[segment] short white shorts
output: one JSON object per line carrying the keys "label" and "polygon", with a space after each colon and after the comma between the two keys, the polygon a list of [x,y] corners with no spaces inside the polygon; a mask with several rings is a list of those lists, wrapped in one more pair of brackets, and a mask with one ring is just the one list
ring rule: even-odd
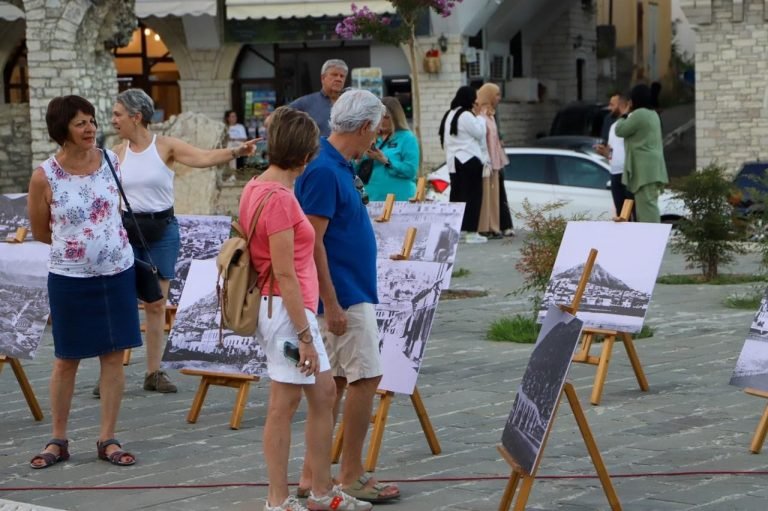
{"label": "short white shorts", "polygon": [[[272,317],[268,318],[268,297],[263,297],[260,305],[258,333],[257,337],[265,351],[267,362],[267,370],[269,378],[282,383],[297,384],[315,384],[315,376],[306,376],[301,373],[295,362],[285,357],[284,352],[284,343],[289,340],[298,346],[299,342],[296,332],[296,327],[291,321],[280,297],[275,295],[272,299]],[[313,338],[313,342],[318,355],[320,373],[330,369],[329,361],[315,315],[311,310],[305,309],[306,316]]]}
{"label": "short white shorts", "polygon": [[344,335],[338,336],[329,331],[322,315],[318,318],[326,348],[333,370],[333,376],[345,377],[348,382],[377,377],[383,374],[380,354],[378,329],[374,304],[361,303],[351,306],[346,310],[347,320],[347,329]]}

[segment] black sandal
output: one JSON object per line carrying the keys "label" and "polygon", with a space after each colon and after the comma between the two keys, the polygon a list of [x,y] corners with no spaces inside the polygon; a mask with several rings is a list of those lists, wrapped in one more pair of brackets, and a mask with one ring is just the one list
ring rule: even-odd
{"label": "black sandal", "polygon": [[[36,469],[40,469],[47,468],[59,462],[67,461],[70,456],[68,449],[68,439],[59,439],[53,438],[45,445],[44,449],[51,445],[55,445],[59,447],[60,451],[58,455],[53,453],[44,451],[33,457],[30,461],[31,468]],[[40,465],[33,463],[37,460],[42,460],[44,464]]]}
{"label": "black sandal", "polygon": [[[97,441],[97,451],[99,459],[107,461],[118,466],[129,466],[136,463],[136,457],[132,454],[121,449],[121,445],[117,439],[108,439],[104,441]],[[106,452],[106,448],[111,445],[115,445],[119,449],[108,455]],[[128,456],[133,459],[127,462],[122,460],[123,456]]]}

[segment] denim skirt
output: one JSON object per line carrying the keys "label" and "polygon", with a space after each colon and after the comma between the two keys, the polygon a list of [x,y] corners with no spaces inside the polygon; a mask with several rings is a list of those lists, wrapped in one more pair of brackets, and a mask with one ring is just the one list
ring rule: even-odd
{"label": "denim skirt", "polygon": [[62,359],[79,359],[99,356],[108,353],[141,346],[141,341],[134,267],[114,275],[83,278],[65,276],[52,273],[48,273],[48,288],[55,356]]}

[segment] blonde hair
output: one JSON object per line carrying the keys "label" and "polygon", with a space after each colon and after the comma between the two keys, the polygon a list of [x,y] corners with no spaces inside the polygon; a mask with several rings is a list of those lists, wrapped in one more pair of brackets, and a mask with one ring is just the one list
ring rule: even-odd
{"label": "blonde hair", "polygon": [[389,96],[382,98],[382,102],[385,106],[389,114],[392,122],[393,131],[405,130],[409,130],[409,128],[405,113],[399,100],[394,97]]}
{"label": "blonde hair", "polygon": [[477,90],[477,101],[481,107],[487,107],[492,115],[495,110],[493,103],[497,94],[500,94],[500,89],[495,83],[486,83]]}

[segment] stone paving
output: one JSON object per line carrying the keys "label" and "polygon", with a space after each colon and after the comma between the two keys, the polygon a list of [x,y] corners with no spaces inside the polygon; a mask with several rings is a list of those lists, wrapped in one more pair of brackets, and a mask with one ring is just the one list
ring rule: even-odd
{"label": "stone paving", "polygon": [[[625,511],[722,510],[765,511],[767,499],[766,475],[703,475],[665,478],[661,473],[699,471],[768,471],[768,454],[754,455],[748,451],[752,434],[766,403],[727,384],[754,312],[726,309],[721,302],[730,293],[751,289],[747,286],[656,286],[647,322],[656,335],[635,343],[650,384],[650,392],[640,393],[622,346],[614,351],[601,406],[591,407],[588,402],[595,368],[575,363],[570,373],[609,472],[616,476],[613,481]],[[181,389],[177,395],[162,395],[142,392],[143,350],[137,350],[129,367],[118,436],[140,458],[136,467],[118,468],[96,459],[95,444],[99,402],[89,394],[98,374],[96,360],[83,361],[73,403],[70,431],[72,460],[41,472],[28,469],[28,461],[51,434],[46,389],[52,355],[51,339],[48,332],[36,360],[23,363],[47,416],[41,424],[33,421],[9,368],[0,375],[0,498],[22,503],[68,510],[102,511],[262,510],[266,488],[242,483],[263,483],[267,477],[260,444],[268,385],[261,383],[254,386],[240,431],[227,428],[235,395],[232,389],[212,388],[197,425],[185,421],[198,379],[172,374]],[[485,341],[484,334],[492,320],[527,309],[526,297],[508,294],[521,284],[515,268],[520,240],[510,244],[500,241],[460,247],[457,267],[469,269],[470,275],[453,280],[453,288],[487,289],[488,297],[444,301],[440,304],[418,385],[443,450],[439,456],[431,455],[408,398],[398,395],[391,410],[376,474],[382,480],[400,480],[403,497],[398,503],[377,507],[392,510],[496,510],[510,470],[495,450],[532,346]],[[568,406],[562,407],[555,423],[527,509],[581,511],[610,508],[597,480],[566,478],[594,472]],[[303,450],[304,408],[296,416],[289,479],[296,480]],[[682,273],[682,257],[667,253],[661,273]],[[757,269],[756,255],[742,257],[732,271],[747,272]],[[225,484],[242,484],[215,488],[182,488],[177,485]],[[112,491],[95,489],[116,485],[136,488]],[[0,501],[0,509],[16,509],[13,504]],[[8,488],[48,487],[28,492]],[[140,489],[145,485],[167,485],[161,489]],[[450,481],[418,481],[439,478]]]}

